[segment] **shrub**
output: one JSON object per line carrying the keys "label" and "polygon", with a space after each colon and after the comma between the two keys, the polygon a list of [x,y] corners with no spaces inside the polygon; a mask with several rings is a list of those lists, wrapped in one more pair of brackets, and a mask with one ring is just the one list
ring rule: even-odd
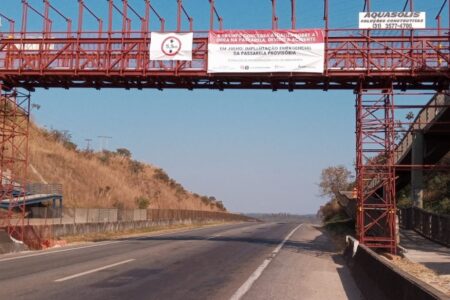
{"label": "shrub", "polygon": [[400,208],[406,208],[411,207],[413,206],[413,202],[411,198],[410,199],[411,191],[411,185],[409,184],[402,189],[397,192],[397,207]]}
{"label": "shrub", "polygon": [[66,142],[62,145],[65,145],[63,146],[69,150],[76,151],[77,149],[77,145],[75,143],[71,142]]}
{"label": "shrub", "polygon": [[144,164],[140,162],[135,160],[131,160],[130,163],[129,168],[131,173],[134,174],[138,174],[142,172],[143,172],[144,168]]}
{"label": "shrub", "polygon": [[203,203],[203,204],[207,205],[210,204],[210,201],[208,197],[207,196],[203,196],[200,198]]}
{"label": "shrub", "polygon": [[158,180],[164,182],[169,183],[171,179],[170,178],[167,174],[163,169],[156,169],[154,174],[153,177]]}
{"label": "shrub", "polygon": [[118,148],[116,151],[117,154],[123,157],[128,158],[130,159],[132,155],[130,150],[129,150],[125,148]]}
{"label": "shrub", "polygon": [[103,153],[98,157],[101,163],[105,164],[109,164],[110,160],[110,156],[109,153],[104,151],[105,152],[101,152]]}
{"label": "shrub", "polygon": [[227,211],[226,210],[225,206],[224,206],[222,201],[216,201],[216,206],[219,210],[223,211]]}
{"label": "shrub", "polygon": [[77,149],[77,145],[71,141],[72,137],[70,133],[66,130],[60,130],[52,129],[48,134],[49,137],[55,141],[59,142],[60,143],[65,147],[70,150],[76,151],[75,150]]}
{"label": "shrub", "polygon": [[345,213],[343,208],[341,207],[336,199],[332,199],[324,205],[320,207],[319,211],[322,221],[326,223],[326,222],[335,221],[339,219],[346,219],[348,218]]}
{"label": "shrub", "polygon": [[135,202],[138,208],[141,209],[146,209],[148,208],[150,204],[150,200],[147,198],[142,196],[135,198]]}

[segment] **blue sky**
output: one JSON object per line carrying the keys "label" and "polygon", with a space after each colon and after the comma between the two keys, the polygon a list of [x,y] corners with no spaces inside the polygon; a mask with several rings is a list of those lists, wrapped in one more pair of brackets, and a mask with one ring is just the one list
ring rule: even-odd
{"label": "blue sky", "polygon": [[[274,212],[313,213],[327,200],[320,197],[317,185],[321,170],[330,165],[343,164],[352,169],[355,154],[354,123],[354,94],[350,91],[297,91],[290,93],[286,91],[202,91],[166,90],[162,91],[112,90],[51,89],[47,90],[37,90],[32,96],[33,102],[41,105],[41,110],[33,112],[33,117],[40,125],[70,131],[76,143],[83,149],[86,145],[85,138],[94,139],[93,146],[98,149],[100,144],[97,135],[108,135],[114,137],[109,144],[110,151],[123,146],[131,150],[135,158],[161,167],[189,190],[202,194],[212,195],[223,201],[230,210],[242,212]],[[216,0],[218,8],[225,20],[225,28],[269,28],[271,23],[270,0]],[[330,0],[331,22],[332,27],[357,27],[357,13],[362,7],[362,1],[348,0]],[[298,28],[322,28],[322,5],[320,1],[298,0]],[[185,5],[194,17],[196,30],[208,30],[208,0],[185,0]],[[167,30],[175,29],[176,1],[152,0],[153,4],[167,20]],[[416,0],[416,10],[427,11],[429,27],[442,1]],[[9,0],[2,4],[1,12],[18,19],[21,13],[19,0]],[[280,27],[288,27],[290,16],[288,0],[279,0]],[[399,10],[404,6],[402,1],[381,1],[374,1],[374,10]],[[52,0],[64,12],[76,12],[76,0]],[[106,1],[86,0],[87,4],[102,16],[106,13]],[[35,18],[30,18],[30,27],[39,31],[41,22]],[[41,7],[42,0],[30,0],[37,7]],[[56,22],[54,27],[63,29],[62,24]],[[144,1],[130,0],[141,5]]]}

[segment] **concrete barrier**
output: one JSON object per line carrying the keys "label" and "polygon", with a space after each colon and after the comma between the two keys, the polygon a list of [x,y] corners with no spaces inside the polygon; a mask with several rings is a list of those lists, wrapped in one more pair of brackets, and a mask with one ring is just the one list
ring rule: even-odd
{"label": "concrete barrier", "polygon": [[[106,222],[75,224],[57,224],[39,225],[29,226],[33,228],[40,240],[63,238],[65,236],[81,235],[85,234],[114,232],[149,228],[157,226],[178,225],[207,224],[222,221],[215,219],[207,219],[200,221],[194,221],[190,219],[186,219],[184,220],[163,220],[153,221],[149,220],[141,221],[128,221]],[[227,220],[221,220],[224,222]]]}
{"label": "concrete barrier", "polygon": [[26,246],[23,243],[17,242],[10,238],[9,234],[4,230],[0,229],[0,254],[15,252],[26,250]]}
{"label": "concrete barrier", "polygon": [[[242,215],[218,212],[164,209],[127,209],[69,208],[62,211],[58,218],[31,218],[26,220],[26,224],[24,228],[24,242],[31,249],[38,249],[48,247],[54,243],[56,239],[67,236],[100,233],[114,232],[149,228],[157,226],[178,225],[207,224],[221,222],[256,222],[256,219]],[[47,208],[37,208],[42,209],[47,212]]]}
{"label": "concrete barrier", "polygon": [[359,245],[358,241],[352,238],[347,238],[347,247],[345,250],[344,255],[351,270],[356,282],[365,298],[370,299],[416,300],[439,299],[450,299],[446,295],[433,287],[403,271],[383,257],[363,245]]}

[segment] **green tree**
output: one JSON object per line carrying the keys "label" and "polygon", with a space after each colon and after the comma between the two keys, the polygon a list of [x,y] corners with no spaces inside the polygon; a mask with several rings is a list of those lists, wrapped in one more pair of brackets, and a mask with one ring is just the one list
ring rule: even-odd
{"label": "green tree", "polygon": [[324,222],[336,221],[345,219],[349,219],[346,215],[345,211],[338,201],[337,195],[339,191],[351,189],[353,185],[351,172],[346,168],[341,165],[326,168],[322,170],[321,175],[319,186],[322,197],[328,197],[329,201],[325,204],[321,206],[318,213]]}
{"label": "green tree", "polygon": [[322,170],[321,175],[320,181],[319,185],[322,196],[334,197],[335,194],[341,190],[346,190],[350,188],[351,184],[351,180],[353,177],[348,169],[341,165],[339,166],[329,167]]}

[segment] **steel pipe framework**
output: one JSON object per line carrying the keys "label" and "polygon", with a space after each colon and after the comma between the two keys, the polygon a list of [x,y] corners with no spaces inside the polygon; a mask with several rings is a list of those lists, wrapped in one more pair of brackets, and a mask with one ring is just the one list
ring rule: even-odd
{"label": "steel pipe framework", "polygon": [[51,38],[34,38],[35,33],[7,34],[8,38],[0,40],[0,77],[6,85],[31,89],[39,87],[49,88],[54,87],[90,87],[169,88],[193,88],[270,89],[356,89],[361,78],[374,87],[382,87],[384,81],[388,78],[392,80],[395,88],[408,89],[444,89],[450,80],[448,69],[450,58],[449,38],[445,36],[433,35],[386,37],[388,36],[365,36],[361,32],[348,30],[348,34],[358,32],[360,37],[347,37],[335,36],[333,30],[328,33],[326,47],[324,73],[320,74],[289,73],[285,74],[209,74],[207,70],[207,37],[196,37],[194,41],[192,62],[182,62],[177,64],[161,61],[151,61],[148,52],[150,40],[149,33],[84,33],[76,34],[71,38],[66,37],[67,33],[53,33]]}
{"label": "steel pipe framework", "polygon": [[[394,155],[396,146],[395,138],[394,96],[392,83],[387,83],[385,89],[365,89],[362,82],[357,90],[356,109],[356,149],[357,157],[356,161],[358,202],[357,209],[357,221],[356,230],[359,241],[369,247],[387,250],[394,254],[397,250],[395,229],[396,208],[395,197],[395,168]],[[376,186],[372,185],[375,180]]]}
{"label": "steel pipe framework", "polygon": [[4,215],[0,215],[0,228],[6,227],[10,235],[19,240],[24,240],[24,233],[25,201],[20,202],[26,194],[28,159],[29,114],[30,112],[30,95],[21,93],[14,89],[10,91],[3,91],[3,87],[0,83],[0,181],[0,201],[7,201],[9,205],[8,211]]}

